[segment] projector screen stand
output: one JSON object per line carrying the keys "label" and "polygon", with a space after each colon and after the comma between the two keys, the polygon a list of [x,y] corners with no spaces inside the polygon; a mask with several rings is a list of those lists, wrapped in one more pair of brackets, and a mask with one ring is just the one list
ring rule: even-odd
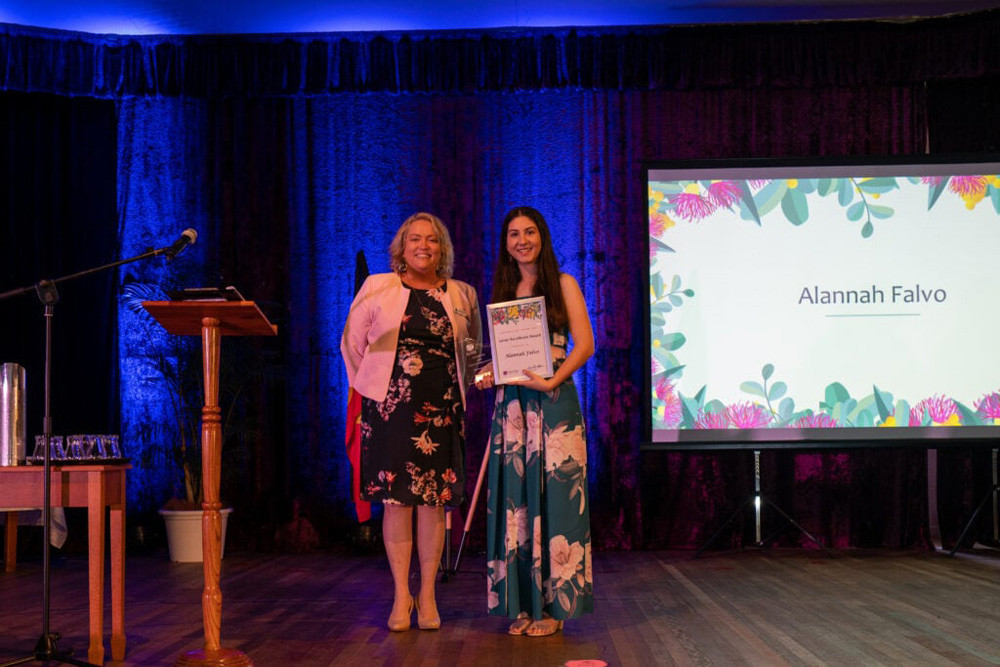
{"label": "projector screen stand", "polygon": [[826,546],[807,531],[788,514],[761,492],[760,461],[760,450],[753,450],[754,480],[754,493],[744,500],[726,521],[695,553],[695,558],[699,557],[704,550],[709,547],[724,530],[741,515],[746,507],[752,504],[754,508],[755,522],[755,539],[754,546],[759,548],[766,547],[770,541],[780,530],[771,534],[766,540],[762,538],[762,510],[764,506],[768,506],[779,514],[809,540],[831,555],[830,551]]}

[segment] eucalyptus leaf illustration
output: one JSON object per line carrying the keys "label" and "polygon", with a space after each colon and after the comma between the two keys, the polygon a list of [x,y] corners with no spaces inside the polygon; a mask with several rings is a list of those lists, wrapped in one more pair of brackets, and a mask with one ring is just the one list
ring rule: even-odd
{"label": "eucalyptus leaf illustration", "polygon": [[779,403],[778,414],[779,418],[786,422],[790,420],[794,413],[794,408],[795,404],[793,399],[790,397],[786,397]]}
{"label": "eucalyptus leaf illustration", "polygon": [[761,225],[761,219],[754,198],[754,196],[750,189],[748,183],[744,180],[739,181],[741,193],[740,201],[742,210],[759,226]]}
{"label": "eucalyptus leaf illustration", "polygon": [[838,179],[838,203],[842,206],[846,206],[851,203],[854,197],[853,187],[849,179]]}
{"label": "eucalyptus leaf illustration", "polygon": [[780,382],[775,382],[767,393],[767,397],[768,401],[775,401],[784,396],[787,390],[787,387],[786,383],[779,381]]}
{"label": "eucalyptus leaf illustration", "polygon": [[701,411],[701,404],[695,399],[680,394],[682,413],[682,423],[685,428],[693,428],[698,416]]}
{"label": "eucalyptus leaf illustration", "polygon": [[942,193],[946,190],[950,177],[946,178],[943,178],[938,182],[931,185],[928,192],[928,204],[927,209],[931,210],[939,198]]}
{"label": "eucalyptus leaf illustration", "polygon": [[833,409],[836,405],[841,404],[850,399],[850,395],[846,388],[839,382],[833,382],[826,387],[825,394],[825,400],[820,405],[821,408],[828,411]]}
{"label": "eucalyptus leaf illustration", "polygon": [[857,186],[861,191],[870,194],[883,194],[899,188],[898,184],[895,178],[889,177],[879,177],[865,180],[859,180]]}
{"label": "eucalyptus leaf illustration", "polygon": [[681,333],[673,333],[669,334],[666,334],[659,338],[661,348],[673,351],[678,349],[683,346],[686,341],[686,337]]}
{"label": "eucalyptus leaf illustration", "polygon": [[808,203],[805,194],[797,189],[788,189],[781,201],[781,208],[787,219],[794,225],[801,225],[808,220],[809,214]]}
{"label": "eucalyptus leaf illustration", "polygon": [[881,392],[877,386],[873,385],[873,394],[878,411],[879,419],[884,422],[884,421],[894,414],[891,408],[893,402],[893,398],[891,394]]}
{"label": "eucalyptus leaf illustration", "polygon": [[959,412],[962,425],[979,425],[983,424],[982,418],[978,413],[959,401],[954,401],[956,407]]}

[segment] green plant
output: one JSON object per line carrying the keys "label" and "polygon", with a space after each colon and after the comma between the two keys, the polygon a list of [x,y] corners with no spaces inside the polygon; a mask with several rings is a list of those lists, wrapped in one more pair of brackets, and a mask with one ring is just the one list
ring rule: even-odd
{"label": "green plant", "polygon": [[[143,306],[143,302],[167,300],[160,286],[139,282],[129,282],[122,287],[121,306],[136,315],[148,343],[142,357],[145,382],[160,384],[168,398],[165,411],[147,413],[151,423],[143,424],[140,430],[148,446],[158,446],[180,473],[177,486],[183,490],[165,504],[167,509],[200,509],[202,498],[202,469],[201,424],[204,389],[200,341],[199,337],[164,335],[161,327]],[[223,337],[223,363],[220,372],[219,397],[223,435],[224,474],[230,479],[241,476],[251,444],[260,437],[260,425],[255,413],[246,406],[248,388],[274,374],[276,367],[247,357],[246,346],[240,338]]]}

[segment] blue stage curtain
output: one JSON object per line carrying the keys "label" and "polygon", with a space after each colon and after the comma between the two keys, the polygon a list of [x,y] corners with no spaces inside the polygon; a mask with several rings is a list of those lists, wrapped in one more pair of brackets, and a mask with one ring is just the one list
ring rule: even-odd
{"label": "blue stage curtain", "polygon": [[97,97],[149,96],[244,97],[267,95],[321,95],[339,92],[456,93],[560,89],[627,90],[700,90],[715,88],[879,86],[1000,75],[1000,43],[997,26],[999,11],[990,11],[903,23],[872,21],[615,28],[552,28],[235,36],[116,36],[36,29],[0,24],[0,90],[38,91]]}
{"label": "blue stage curtain", "polygon": [[[640,496],[641,385],[643,352],[641,306],[645,199],[641,173],[642,159],[692,156],[884,153],[916,150],[921,134],[920,95],[904,89],[818,91],[808,90],[627,93],[572,90],[435,96],[376,94],[230,100],[129,98],[119,102],[120,203],[125,252],[139,249],[153,238],[170,239],[188,224],[200,230],[199,244],[178,260],[215,268],[252,297],[280,303],[288,389],[284,444],[258,454],[287,470],[288,480],[259,480],[263,488],[334,506],[334,513],[349,517],[347,464],[341,447],[346,389],[338,347],[340,334],[353,293],[353,257],[363,250],[373,271],[388,270],[387,246],[398,224],[414,210],[433,210],[449,224],[457,250],[455,275],[488,295],[502,214],[512,206],[528,203],[548,216],[563,269],[580,279],[597,334],[597,357],[577,374],[589,429],[595,536],[604,547],[639,547],[644,513]],[[720,476],[692,488],[687,471],[651,470],[649,484],[670,488],[678,497],[664,504],[655,494],[651,522],[680,510],[686,545],[726,510],[739,488]],[[469,478],[474,480],[482,453],[490,407],[487,398],[473,392],[469,430]],[[699,505],[697,515],[685,512],[688,501]],[[736,461],[728,467],[745,472],[745,464]]]}
{"label": "blue stage curtain", "polygon": [[[501,216],[510,206],[531,204],[547,215],[563,268],[580,280],[596,328],[597,354],[578,375],[588,429],[595,543],[604,548],[697,547],[750,491],[749,455],[641,453],[646,197],[641,162],[677,158],[921,154],[930,132],[925,78],[960,81],[993,73],[1000,12],[897,25],[870,23],[660,29],[552,30],[255,37],[107,37],[5,28],[0,33],[0,90],[55,88],[60,94],[115,98],[118,111],[118,216],[122,256],[170,242],[187,226],[199,230],[199,242],[174,261],[123,269],[123,281],[179,286],[230,283],[269,307],[282,336],[248,344],[280,360],[284,384],[263,386],[251,399],[266,434],[247,455],[244,483],[228,490],[237,503],[265,512],[246,525],[279,525],[297,498],[332,541],[351,524],[349,477],[343,443],[346,385],[337,343],[353,293],[354,256],[363,249],[373,272],[387,270],[386,248],[399,222],[416,210],[434,211],[450,226],[457,251],[455,274],[488,296]],[[831,546],[916,546],[926,538],[924,450],[766,454],[765,483],[778,503]],[[168,400],[151,381],[149,357],[170,344],[120,314],[123,430],[164,417],[141,413]],[[138,462],[129,502],[140,511],[162,501],[175,486],[164,435],[147,441],[135,433]],[[469,491],[478,471],[490,410],[489,397],[472,392],[469,425]],[[888,467],[898,476],[891,488],[863,483],[881,477]],[[738,544],[747,534],[734,529],[721,543]]]}

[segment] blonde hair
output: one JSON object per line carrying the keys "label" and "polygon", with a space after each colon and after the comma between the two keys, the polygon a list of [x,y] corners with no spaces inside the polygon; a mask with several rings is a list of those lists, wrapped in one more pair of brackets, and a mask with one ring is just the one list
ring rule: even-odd
{"label": "blonde hair", "polygon": [[410,225],[419,220],[429,221],[440,244],[441,254],[437,271],[437,275],[444,278],[451,278],[454,261],[454,252],[449,233],[442,221],[434,215],[424,212],[418,212],[407,218],[399,228],[389,246],[390,262],[391,269],[398,274],[406,271],[406,265],[403,257],[405,243],[404,239]]}

